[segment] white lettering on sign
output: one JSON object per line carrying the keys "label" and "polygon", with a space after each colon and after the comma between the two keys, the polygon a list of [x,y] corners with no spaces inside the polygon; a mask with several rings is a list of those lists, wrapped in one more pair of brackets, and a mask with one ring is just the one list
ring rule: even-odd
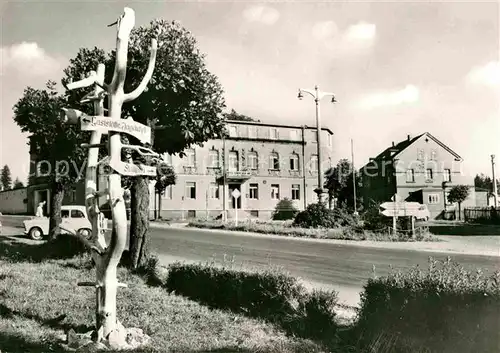
{"label": "white lettering on sign", "polygon": [[100,116],[85,116],[81,118],[81,130],[86,131],[92,131],[99,130],[103,132],[112,131],[126,133],[135,137],[144,143],[151,143],[151,128],[147,126],[137,122],[132,119],[112,119],[108,117]]}
{"label": "white lettering on sign", "polygon": [[140,165],[118,161],[111,160],[109,163],[110,167],[117,172],[122,175],[129,176],[136,176],[140,175],[149,176],[156,176],[157,172],[156,167],[139,164]]}

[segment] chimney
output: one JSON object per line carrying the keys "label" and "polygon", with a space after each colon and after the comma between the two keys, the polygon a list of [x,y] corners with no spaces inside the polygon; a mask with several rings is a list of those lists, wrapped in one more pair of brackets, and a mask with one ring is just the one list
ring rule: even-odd
{"label": "chimney", "polygon": [[392,147],[395,147],[395,143],[396,142],[392,141]]}
{"label": "chimney", "polygon": [[407,140],[410,141],[411,140],[411,136],[409,133],[407,136]]}

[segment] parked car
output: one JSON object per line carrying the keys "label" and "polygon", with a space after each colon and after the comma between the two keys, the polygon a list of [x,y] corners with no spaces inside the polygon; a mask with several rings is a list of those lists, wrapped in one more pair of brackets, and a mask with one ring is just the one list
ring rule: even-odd
{"label": "parked car", "polygon": [[[90,220],[88,218],[85,206],[75,205],[65,205],[61,207],[61,227],[78,233],[88,238],[92,235],[92,228]],[[32,218],[23,222],[24,226],[24,233],[28,235],[35,240],[40,240],[49,234],[49,217],[32,217]],[[61,228],[61,234],[67,234],[69,233]]]}
{"label": "parked car", "polygon": [[427,205],[423,204],[419,207],[416,217],[417,220],[421,220],[428,221],[430,218],[430,213],[427,207]]}

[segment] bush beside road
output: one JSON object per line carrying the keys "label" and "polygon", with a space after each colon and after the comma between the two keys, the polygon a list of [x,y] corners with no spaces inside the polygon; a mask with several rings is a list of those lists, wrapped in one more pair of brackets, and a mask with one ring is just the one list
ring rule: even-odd
{"label": "bush beside road", "polygon": [[[416,351],[465,353],[474,345],[489,352],[498,336],[498,325],[494,320],[499,313],[500,287],[499,275],[494,276],[462,268],[456,264],[431,262],[428,271],[416,269],[403,273],[395,272],[383,277],[369,280],[363,289],[358,321],[347,322],[338,315],[338,300],[335,292],[309,290],[295,278],[273,267],[263,271],[236,266],[233,262],[194,264],[176,263],[165,271],[153,257],[146,266],[133,274],[120,267],[119,279],[131,286],[118,291],[119,317],[125,324],[143,328],[152,338],[152,346],[141,352],[166,351],[206,352],[210,351],[283,352]],[[76,290],[75,282],[94,278],[91,259],[78,244],[63,237],[55,244],[27,240],[22,242],[16,237],[0,236],[0,291],[4,298],[0,312],[0,349],[7,351],[62,352],[61,344],[69,328],[81,333],[90,331],[93,321],[94,293],[83,288]],[[433,329],[432,323],[437,314],[441,317],[438,327]],[[192,300],[182,299],[179,295],[185,296]]]}

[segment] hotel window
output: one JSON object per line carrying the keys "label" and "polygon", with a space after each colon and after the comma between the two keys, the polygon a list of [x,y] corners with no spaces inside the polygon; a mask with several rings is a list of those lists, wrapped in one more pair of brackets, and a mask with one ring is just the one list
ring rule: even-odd
{"label": "hotel window", "polygon": [[451,170],[449,169],[444,169],[444,181],[449,182],[451,182]]}
{"label": "hotel window", "polygon": [[426,169],[425,174],[426,181],[427,180],[433,180],[433,170],[431,169]]}
{"label": "hotel window", "polygon": [[237,137],[237,127],[232,125],[231,125],[228,127],[229,131],[229,136],[232,137]]}
{"label": "hotel window", "polygon": [[220,167],[219,166],[219,154],[218,150],[210,150],[209,153],[209,167],[216,168]]}
{"label": "hotel window", "polygon": [[258,156],[257,152],[250,152],[249,151],[247,161],[248,159],[248,167],[253,170],[257,170],[258,168]]}
{"label": "hotel window", "polygon": [[269,163],[269,169],[278,170],[280,169],[279,157],[278,153],[274,152],[272,152],[270,156]]}
{"label": "hotel window", "polygon": [[271,187],[271,199],[279,199],[279,185],[277,184],[272,184]]}
{"label": "hotel window", "polygon": [[208,159],[209,167],[214,168],[218,168],[219,166],[219,151],[215,150],[210,150],[208,153]]}
{"label": "hotel window", "polygon": [[299,169],[299,156],[295,153],[290,156],[290,170],[294,171],[298,171]]}
{"label": "hotel window", "polygon": [[418,149],[417,158],[419,160],[423,161],[424,159],[424,150],[422,149]]}
{"label": "hotel window", "polygon": [[196,183],[194,182],[186,182],[186,193],[185,195],[186,199],[196,199]]}
{"label": "hotel window", "polygon": [[238,169],[238,153],[235,151],[230,151],[229,154],[229,171],[237,171]]}
{"label": "hotel window", "polygon": [[429,194],[428,197],[428,203],[431,204],[438,204],[439,202],[439,194]]}
{"label": "hotel window", "polygon": [[318,170],[318,157],[317,155],[313,155],[311,156],[310,165],[310,171],[313,172],[317,172]]}
{"label": "hotel window", "polygon": [[249,199],[258,199],[258,184],[256,183],[252,183],[254,184],[249,184]]}
{"label": "hotel window", "polygon": [[248,129],[248,137],[251,138],[256,138],[257,136],[257,127],[253,126],[249,126]]}
{"label": "hotel window", "polygon": [[432,150],[431,153],[431,160],[437,160],[437,152],[436,150]]}
{"label": "hotel window", "polygon": [[163,192],[163,198],[168,199],[172,199],[172,193],[173,187],[172,185],[168,185]]}
{"label": "hotel window", "polygon": [[209,190],[209,194],[211,199],[219,199],[219,188],[217,184],[215,183],[210,183]]}
{"label": "hotel window", "polygon": [[292,200],[299,200],[300,198],[300,184],[292,184]]}
{"label": "hotel window", "polygon": [[408,169],[406,172],[406,182],[415,182],[415,173],[414,169]]}
{"label": "hotel window", "polygon": [[278,129],[276,128],[270,128],[270,138],[273,139],[278,139]]}
{"label": "hotel window", "polygon": [[195,167],[195,150],[193,149],[188,149],[185,151],[186,159],[186,166],[191,167]]}

